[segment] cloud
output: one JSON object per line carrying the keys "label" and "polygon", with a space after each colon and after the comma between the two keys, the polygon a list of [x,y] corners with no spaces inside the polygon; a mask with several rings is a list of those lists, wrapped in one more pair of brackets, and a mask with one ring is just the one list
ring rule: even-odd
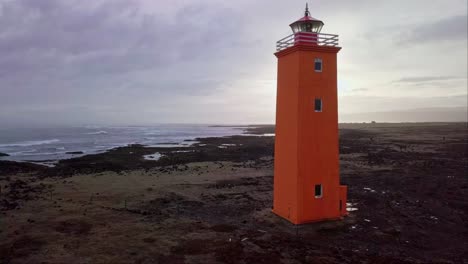
{"label": "cloud", "polygon": [[[288,24],[302,16],[304,3],[293,1],[276,2],[239,0],[221,2],[213,0],[186,1],[182,0],[98,0],[94,1],[68,0],[0,0],[0,124],[7,122],[55,121],[68,124],[87,121],[96,123],[159,122],[249,122],[256,123],[273,122],[275,114],[276,59],[273,55],[275,41],[291,33]],[[378,3],[370,0],[359,0],[354,2],[326,1],[311,5],[312,15],[325,21],[325,32],[340,34],[343,48],[339,55],[339,77],[340,93],[359,95],[365,100],[354,106],[361,110],[378,110],[379,104],[373,104],[372,98],[391,98],[397,94],[402,97],[417,98],[418,89],[407,89],[416,85],[431,86],[423,91],[433,97],[457,94],[466,87],[466,79],[461,79],[466,72],[466,45],[460,35],[465,27],[459,23],[467,17],[460,14],[460,4],[467,4],[463,1],[455,0],[449,4],[444,0],[435,0],[432,6],[421,0]],[[345,110],[355,100],[343,96],[339,106]],[[411,41],[414,45],[404,47],[393,40]],[[438,17],[439,21],[428,23],[427,16]],[[374,39],[364,37],[365,32],[372,32]],[[357,11],[350,13],[348,8],[358,6]],[[395,13],[395,17],[388,18],[389,9]],[[445,39],[444,43],[436,42],[439,37]],[[388,26],[393,26],[392,30],[380,30]],[[446,101],[459,102],[453,98]]]}
{"label": "cloud", "polygon": [[[426,93],[434,95],[438,93],[440,94],[442,93],[446,95],[456,93],[462,92],[466,91],[467,81],[467,77],[457,76],[417,76],[415,77],[407,77],[401,78],[390,83],[390,87],[391,86],[395,88],[400,88],[406,91],[409,87],[414,88],[423,88]],[[414,89],[414,91],[418,91],[418,89]]]}
{"label": "cloud", "polygon": [[[100,1],[99,5],[83,8],[75,1],[44,0],[38,1],[21,0],[2,3],[3,14],[0,19],[0,74],[7,85],[12,80],[12,85],[31,86],[42,85],[36,82],[44,75],[48,75],[43,84],[45,86],[53,85],[53,81],[60,80],[82,82],[82,86],[93,88],[96,79],[111,78],[116,75],[127,75],[133,72],[163,69],[191,63],[199,63],[192,71],[205,66],[203,64],[207,57],[226,56],[226,48],[238,33],[238,27],[242,28],[242,24],[231,11],[220,8],[218,17],[214,10],[202,5],[193,4],[180,11],[176,21],[153,14],[143,14],[133,2],[125,1]],[[221,31],[218,21],[222,17],[228,19],[222,25],[223,29],[231,33],[220,37]],[[19,78],[23,78],[21,82],[15,82]],[[26,83],[27,78],[33,83]]]}
{"label": "cloud", "polygon": [[465,15],[460,15],[448,17],[444,19],[433,22],[432,23],[428,21],[428,23],[421,25],[417,25],[412,28],[409,32],[406,32],[402,39],[403,42],[415,44],[423,42],[429,42],[456,41],[466,41],[467,37],[467,25],[468,21],[466,13]]}
{"label": "cloud", "polygon": [[466,122],[468,113],[468,109],[465,107],[446,107],[442,108],[428,108],[414,109],[390,111],[356,113],[340,115],[340,122],[368,122],[372,121],[383,122]]}
{"label": "cloud", "polygon": [[416,77],[408,77],[402,78],[393,82],[398,83],[418,83],[423,82],[442,81],[448,81],[453,80],[466,79],[466,77],[452,76],[420,76]]}
{"label": "cloud", "polygon": [[367,88],[354,88],[356,89],[352,89],[351,92],[365,92],[370,90]]}
{"label": "cloud", "polygon": [[456,107],[467,107],[468,94],[464,93],[442,96],[435,96],[428,94],[421,94],[418,96],[407,96],[399,94],[391,96],[378,96],[356,95],[345,95],[339,97],[340,106],[339,108],[340,114],[371,112],[379,112],[384,111],[388,112],[411,109]]}

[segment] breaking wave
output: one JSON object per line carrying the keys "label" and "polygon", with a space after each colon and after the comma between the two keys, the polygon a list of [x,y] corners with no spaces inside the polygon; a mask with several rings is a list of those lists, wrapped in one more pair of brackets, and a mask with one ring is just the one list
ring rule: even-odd
{"label": "breaking wave", "polygon": [[47,139],[49,140],[45,140],[27,141],[15,143],[0,144],[0,147],[26,147],[30,146],[43,145],[55,143],[60,142],[60,140],[58,139]]}
{"label": "breaking wave", "polygon": [[95,135],[108,134],[108,133],[109,132],[105,131],[101,130],[103,131],[90,132],[85,134],[91,135]]}

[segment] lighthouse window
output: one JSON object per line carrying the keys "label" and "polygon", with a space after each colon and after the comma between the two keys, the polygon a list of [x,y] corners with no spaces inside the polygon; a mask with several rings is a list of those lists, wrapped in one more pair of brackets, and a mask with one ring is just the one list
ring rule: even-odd
{"label": "lighthouse window", "polygon": [[322,112],[322,99],[320,98],[315,98],[314,104],[314,108],[315,112]]}
{"label": "lighthouse window", "polygon": [[322,72],[322,59],[318,58],[316,58],[315,61],[314,67],[316,72]]}
{"label": "lighthouse window", "polygon": [[316,186],[315,184],[315,198],[321,198],[322,196],[322,186],[321,184],[317,184]]}

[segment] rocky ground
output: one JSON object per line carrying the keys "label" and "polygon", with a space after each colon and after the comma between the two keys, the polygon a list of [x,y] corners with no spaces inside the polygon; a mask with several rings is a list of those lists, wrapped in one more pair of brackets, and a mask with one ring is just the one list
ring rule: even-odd
{"label": "rocky ground", "polygon": [[[466,124],[355,124],[340,126],[340,148],[341,182],[349,187],[350,215],[340,221],[295,226],[271,213],[274,137],[244,136],[199,139],[192,147],[168,148],[149,148],[137,145],[114,149],[106,153],[62,161],[54,168],[22,163],[0,162],[0,263],[468,263],[468,153],[468,130]],[[249,128],[248,134],[273,132],[273,126],[263,126],[259,128]],[[144,155],[152,156],[157,153],[163,156],[158,161],[142,159]]]}

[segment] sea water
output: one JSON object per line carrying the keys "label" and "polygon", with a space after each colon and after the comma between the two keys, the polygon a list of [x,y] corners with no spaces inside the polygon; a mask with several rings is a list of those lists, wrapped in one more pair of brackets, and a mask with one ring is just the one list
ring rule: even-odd
{"label": "sea water", "polygon": [[[243,127],[230,127],[203,125],[172,125],[136,126],[89,126],[75,127],[16,129],[4,129],[0,128],[0,152],[11,155],[7,157],[0,157],[0,160],[29,161],[53,161],[91,154],[101,153],[110,149],[131,144],[140,144],[148,146],[185,146],[191,143],[185,140],[193,140],[199,137],[218,137],[241,134],[243,131]],[[83,152],[83,154],[70,154],[70,152]]]}

